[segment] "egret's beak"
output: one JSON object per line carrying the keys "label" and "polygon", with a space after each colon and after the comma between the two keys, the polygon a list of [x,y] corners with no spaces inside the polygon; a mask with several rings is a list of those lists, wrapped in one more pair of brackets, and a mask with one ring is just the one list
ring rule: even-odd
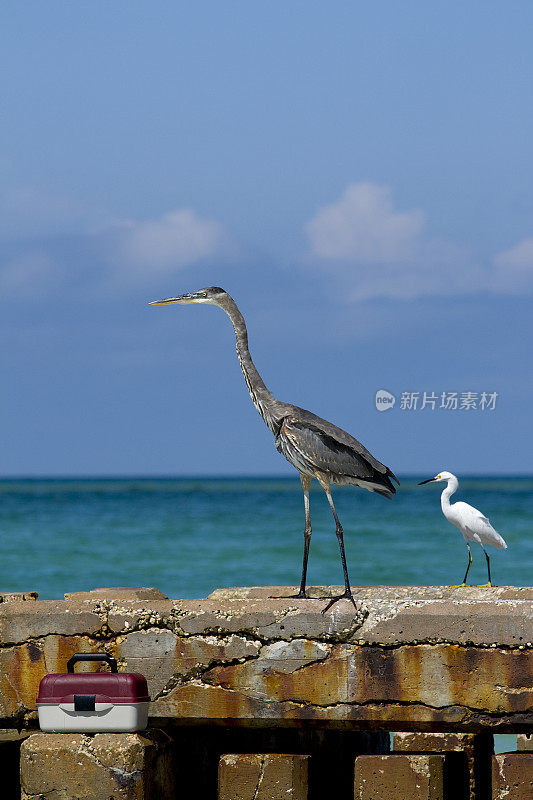
{"label": "egret's beak", "polygon": [[174,297],[164,299],[155,301],[148,302],[152,305],[177,304],[185,304],[192,303],[196,299],[197,295],[196,293],[187,293],[182,295]]}
{"label": "egret's beak", "polygon": [[418,483],[418,485],[422,485],[438,480],[434,477],[429,479],[428,479]]}

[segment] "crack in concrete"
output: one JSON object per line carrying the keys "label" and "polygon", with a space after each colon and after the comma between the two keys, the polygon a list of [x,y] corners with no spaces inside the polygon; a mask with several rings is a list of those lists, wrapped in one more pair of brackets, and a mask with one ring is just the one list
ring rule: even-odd
{"label": "crack in concrete", "polygon": [[321,658],[317,658],[291,670],[291,674],[296,674],[294,673],[300,672],[308,668],[325,662],[329,656],[329,654]]}
{"label": "crack in concrete", "polygon": [[[88,632],[65,633],[53,631],[36,636],[29,636],[20,641],[0,641],[0,651],[23,646],[28,643],[39,643],[51,636],[66,638],[87,638],[98,644],[105,642],[112,644],[118,637],[125,637],[132,633],[142,631],[171,631],[179,638],[204,638],[211,636],[227,638],[232,635],[239,636],[253,643],[260,642],[262,646],[275,642],[288,642],[304,638],[301,634],[285,637],[260,635],[256,630],[245,628],[231,631],[217,627],[204,629],[200,632],[177,632],[170,627],[151,624],[144,626],[136,626],[118,631],[102,626],[98,631]],[[519,644],[485,643],[477,643],[473,641],[458,642],[452,639],[427,637],[420,639],[407,639],[390,643],[357,639],[350,641],[354,628],[344,634],[312,634],[308,640],[329,644],[349,644],[357,647],[378,648],[385,650],[392,650],[405,647],[444,645],[456,646],[460,648],[474,648],[484,650],[510,651],[520,653],[526,653],[533,649],[533,643]]]}
{"label": "crack in concrete", "polygon": [[[202,681],[203,676],[212,669],[219,666],[225,667],[239,665],[259,658],[259,653],[248,656],[242,656],[226,661],[219,659],[214,659],[205,667],[199,667],[190,671],[186,674],[180,673],[174,673],[169,680],[156,696],[151,700],[154,702],[162,697],[166,697],[172,690],[178,686],[185,685],[190,681],[198,680]],[[207,682],[205,685],[214,686]]]}
{"label": "crack in concrete", "polygon": [[260,756],[260,770],[256,786],[252,800],[257,800],[259,790],[261,785],[263,781],[265,769],[265,756]]}
{"label": "crack in concrete", "polygon": [[[41,642],[47,638],[53,636],[64,638],[85,638],[92,639],[99,641],[102,628],[97,631],[87,632],[65,633],[52,631],[35,636],[28,636],[23,640],[14,642],[6,641],[0,642],[0,651],[23,646],[28,643],[37,643]],[[101,637],[104,638],[111,638],[107,633]]]}
{"label": "crack in concrete", "polygon": [[165,697],[174,689],[179,686],[186,685],[189,681],[186,679],[182,679],[181,676],[173,675],[165,685],[151,700],[152,704],[153,703],[160,699]]}
{"label": "crack in concrete", "polygon": [[[462,642],[456,640],[437,637],[425,637],[418,639],[399,639],[390,643],[381,642],[374,640],[353,639],[353,641],[339,642],[362,647],[374,647],[386,650],[398,649],[403,647],[428,645],[432,646],[441,644],[455,646],[462,648],[473,648],[483,650],[497,650],[526,652],[533,649],[533,643],[529,642],[524,644],[480,643],[469,640]],[[313,641],[318,638],[313,636]]]}
{"label": "crack in concrete", "polygon": [[305,709],[319,709],[325,711],[337,708],[345,708],[347,709],[373,707],[377,709],[384,709],[396,707],[422,707],[434,712],[442,712],[453,710],[469,713],[478,717],[487,717],[491,719],[502,719],[517,716],[511,712],[493,712],[465,705],[451,704],[440,706],[434,706],[419,700],[404,700],[382,701],[376,699],[356,702],[342,701],[326,704],[312,703],[293,699],[275,700],[246,694],[244,690],[227,687],[218,684],[196,683],[206,688],[219,688],[231,695],[241,696],[246,700],[261,703],[268,703],[269,707],[276,706],[290,706]]}

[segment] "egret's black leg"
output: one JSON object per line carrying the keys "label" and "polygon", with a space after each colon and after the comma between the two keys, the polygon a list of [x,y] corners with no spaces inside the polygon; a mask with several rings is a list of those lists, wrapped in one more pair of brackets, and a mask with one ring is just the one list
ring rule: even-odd
{"label": "egret's black leg", "polygon": [[329,486],[324,487],[336,524],[336,533],[338,540],[344,576],[345,590],[343,594],[332,598],[324,609],[322,613],[324,613],[335,603],[341,599],[349,599],[357,610],[357,607],[351,592],[345,554],[343,538],[343,529],[335,509]]}
{"label": "egret's black leg", "polygon": [[491,587],[492,585],[491,580],[490,563],[490,559],[485,549],[481,543],[480,541],[480,544],[482,548],[486,558],[488,571],[488,583],[484,585]]}
{"label": "egret's black leg", "polygon": [[465,586],[470,567],[471,567],[472,561],[472,557],[470,547],[467,542],[467,544],[469,559],[468,564],[464,578],[462,583],[461,586]]}

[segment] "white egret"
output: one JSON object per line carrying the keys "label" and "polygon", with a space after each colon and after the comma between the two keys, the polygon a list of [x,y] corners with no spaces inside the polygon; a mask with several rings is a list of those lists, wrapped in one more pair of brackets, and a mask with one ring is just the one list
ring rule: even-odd
{"label": "white egret", "polygon": [[501,535],[493,528],[488,519],[479,510],[468,504],[463,502],[450,503],[450,498],[457,490],[459,484],[456,476],[449,472],[443,471],[434,477],[421,482],[417,485],[421,485],[431,482],[448,482],[441,495],[441,506],[444,516],[461,531],[466,543],[469,554],[468,566],[461,586],[465,586],[468,574],[472,562],[472,558],[469,541],[477,542],[482,548],[487,561],[488,575],[488,583],[483,586],[491,586],[490,559],[483,545],[488,544],[492,545],[499,549],[506,549],[507,545]]}

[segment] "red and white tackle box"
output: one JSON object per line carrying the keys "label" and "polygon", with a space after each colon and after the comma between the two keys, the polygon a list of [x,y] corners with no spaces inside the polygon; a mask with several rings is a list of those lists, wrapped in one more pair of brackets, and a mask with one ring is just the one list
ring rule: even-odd
{"label": "red and white tackle box", "polygon": [[[98,732],[103,731],[126,732],[144,730],[147,726],[149,699],[146,678],[138,673],[119,673],[116,660],[106,653],[77,653],[67,662],[67,673],[47,674],[40,682],[37,704],[40,729],[49,732]],[[74,664],[80,661],[106,661],[111,668],[111,672],[74,672]]]}

